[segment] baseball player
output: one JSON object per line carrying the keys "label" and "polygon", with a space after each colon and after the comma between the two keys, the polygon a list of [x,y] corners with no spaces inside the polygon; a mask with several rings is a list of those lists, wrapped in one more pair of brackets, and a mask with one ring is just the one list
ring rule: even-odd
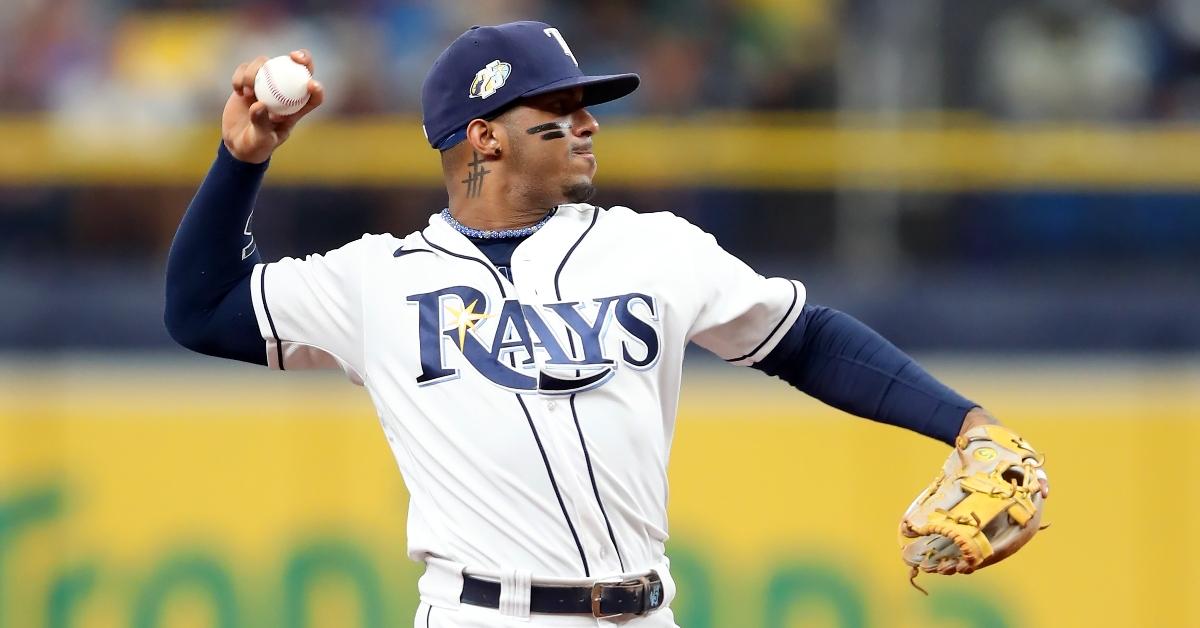
{"label": "baseball player", "polygon": [[[429,217],[428,226],[405,236],[367,235],[327,254],[263,263],[250,230],[253,205],[273,153],[324,96],[322,85],[312,80],[308,105],[290,117],[271,114],[254,97],[252,82],[265,57],[240,65],[234,73],[217,158],[182,220],[168,260],[165,321],[173,339],[191,350],[285,370],[335,366],[368,391],[409,492],[408,555],[424,564],[416,626],[598,626],[618,622],[639,626],[675,626],[669,605],[676,592],[665,551],[668,462],[685,346],[695,342],[731,364],[754,367],[838,408],[950,443],[973,426],[995,422],[983,409],[936,381],[905,354],[847,314],[808,303],[803,283],[783,278],[764,278],[719,246],[713,237],[670,213],[639,214],[627,208],[591,206],[599,124],[586,107],[625,96],[639,85],[638,75],[585,76],[562,33],[543,22],[518,22],[466,30],[435,61],[422,88],[423,132],[440,155],[449,204]],[[312,69],[313,57],[302,49],[290,57]]]}

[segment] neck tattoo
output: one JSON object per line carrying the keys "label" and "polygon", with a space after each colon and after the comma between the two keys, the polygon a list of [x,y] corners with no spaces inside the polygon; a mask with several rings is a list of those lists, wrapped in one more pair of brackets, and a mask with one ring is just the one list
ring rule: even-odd
{"label": "neck tattoo", "polygon": [[548,140],[559,139],[565,137],[565,133],[571,129],[572,125],[566,122],[551,122],[532,127],[527,130],[527,134],[532,135],[542,133],[544,134],[540,137],[544,140]]}
{"label": "neck tattoo", "polygon": [[525,227],[499,230],[481,230],[464,225],[454,218],[448,207],[442,210],[441,217],[458,232],[470,238],[483,239],[492,239],[526,237],[535,233],[543,227],[557,211],[557,207],[552,209],[536,223]]}
{"label": "neck tattoo", "polygon": [[473,151],[473,159],[469,164],[470,167],[467,178],[461,181],[467,185],[467,198],[473,198],[478,197],[481,193],[484,177],[492,171],[483,167],[485,162],[477,151]]}

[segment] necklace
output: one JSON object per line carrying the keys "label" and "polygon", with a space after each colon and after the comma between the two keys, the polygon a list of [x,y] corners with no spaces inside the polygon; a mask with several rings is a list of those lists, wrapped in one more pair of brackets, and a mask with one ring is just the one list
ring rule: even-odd
{"label": "necklace", "polygon": [[493,239],[527,237],[538,231],[555,215],[557,208],[551,209],[544,217],[534,224],[521,228],[497,230],[480,230],[463,225],[452,216],[448,208],[444,208],[441,213],[441,217],[458,232],[470,238],[483,239]]}

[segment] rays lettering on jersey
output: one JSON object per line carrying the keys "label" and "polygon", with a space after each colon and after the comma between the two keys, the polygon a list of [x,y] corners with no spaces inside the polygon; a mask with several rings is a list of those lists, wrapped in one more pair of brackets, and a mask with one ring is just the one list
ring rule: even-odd
{"label": "rays lettering on jersey", "polygon": [[[453,286],[432,292],[410,295],[406,299],[419,307],[419,336],[422,373],[416,378],[419,385],[436,384],[459,377],[459,370],[446,365],[445,352],[448,346],[456,349],[482,375],[497,386],[519,393],[568,394],[600,386],[611,378],[620,361],[637,370],[653,367],[659,356],[658,313],[655,298],[639,292],[593,299],[589,304],[576,301],[533,306],[507,298],[496,313],[491,310],[485,293],[469,286]],[[620,342],[620,356],[606,356],[603,339],[614,321],[626,337]],[[488,345],[479,336],[491,336]]]}

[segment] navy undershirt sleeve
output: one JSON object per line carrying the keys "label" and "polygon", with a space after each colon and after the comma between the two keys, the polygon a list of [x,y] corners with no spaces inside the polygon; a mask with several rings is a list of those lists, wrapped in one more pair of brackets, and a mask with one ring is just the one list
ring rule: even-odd
{"label": "navy undershirt sleeve", "polygon": [[167,262],[164,322],[171,337],[184,347],[205,354],[263,365],[267,364],[264,341],[260,335],[251,299],[250,279],[254,266],[262,260],[251,238],[245,234],[268,163],[251,164],[234,159],[222,142],[212,167],[185,213],[172,244]]}
{"label": "navy undershirt sleeve", "polygon": [[847,314],[822,306],[805,305],[799,318],[771,353],[753,366],[767,374],[781,378],[800,390],[827,404],[855,415],[908,429],[947,443],[953,443],[969,410],[977,406],[934,378],[911,358],[873,330]]}

